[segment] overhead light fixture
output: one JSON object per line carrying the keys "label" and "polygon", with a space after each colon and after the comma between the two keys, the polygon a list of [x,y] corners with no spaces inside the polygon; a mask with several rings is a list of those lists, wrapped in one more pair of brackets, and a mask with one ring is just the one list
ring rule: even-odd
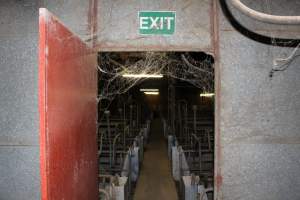
{"label": "overhead light fixture", "polygon": [[121,76],[128,78],[161,78],[164,76],[161,74],[124,74]]}
{"label": "overhead light fixture", "polygon": [[141,88],[140,91],[143,92],[157,92],[160,90],[158,89],[152,89],[148,88],[150,89],[146,88]]}
{"label": "overhead light fixture", "polygon": [[159,95],[159,92],[144,92],[145,95]]}
{"label": "overhead light fixture", "polygon": [[200,97],[213,97],[214,95],[214,93],[202,93],[201,92]]}

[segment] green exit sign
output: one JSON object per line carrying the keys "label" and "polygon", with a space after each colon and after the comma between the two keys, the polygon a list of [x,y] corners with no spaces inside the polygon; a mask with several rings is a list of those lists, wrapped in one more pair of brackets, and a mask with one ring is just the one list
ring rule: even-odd
{"label": "green exit sign", "polygon": [[140,11],[139,14],[139,33],[145,35],[171,35],[175,33],[176,12],[172,11]]}

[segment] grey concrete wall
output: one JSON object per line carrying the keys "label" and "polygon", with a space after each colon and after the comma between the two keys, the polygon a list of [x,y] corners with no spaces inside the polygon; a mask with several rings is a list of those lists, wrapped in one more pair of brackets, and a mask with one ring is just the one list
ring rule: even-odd
{"label": "grey concrete wall", "polygon": [[91,12],[90,11],[90,3],[93,1],[87,0],[43,0],[43,7],[47,8],[50,12],[57,16],[61,22],[69,28],[73,33],[79,37],[84,41],[88,43],[91,41],[92,37],[91,38],[89,19],[89,15],[93,13]]}
{"label": "grey concrete wall", "polygon": [[39,173],[38,118],[38,98],[37,100],[38,82],[37,66],[38,58],[37,44],[38,38],[38,5],[37,1],[10,1],[0,0],[0,15],[0,92],[1,90],[0,99],[0,199],[7,200],[32,199],[39,199],[39,190],[40,186]]}
{"label": "grey concrete wall", "polygon": [[[269,74],[273,66],[273,60],[278,57],[284,57],[290,54],[294,49],[277,47],[259,42],[259,37],[255,39],[250,31],[267,36],[280,36],[284,38],[295,37],[300,38],[300,26],[294,26],[288,27],[263,24],[242,15],[230,6],[229,8],[236,20],[248,29],[248,33],[244,31],[238,26],[234,27],[229,22],[226,14],[219,9],[220,64],[220,144],[221,152],[218,158],[216,169],[220,185],[217,200],[279,200],[283,199],[296,200],[300,199],[300,138],[299,134],[300,126],[300,59],[295,59],[285,71],[275,73],[271,79]],[[280,15],[300,15],[300,5],[297,0],[289,1],[280,0],[269,1],[246,0],[245,3],[255,9]]]}
{"label": "grey concrete wall", "polygon": [[90,38],[87,25],[88,21],[88,17],[89,1],[77,0],[79,1],[44,1],[34,0],[20,1],[14,0],[8,1],[4,0],[0,0],[0,102],[0,200],[35,200],[40,199],[39,150],[39,139],[38,135],[39,131],[38,98],[38,7],[46,7],[60,18],[64,24],[84,40]]}
{"label": "grey concrete wall", "polygon": [[[139,51],[156,50],[160,51],[173,49],[179,51],[183,50],[190,51],[195,50],[212,51],[211,31],[212,27],[211,17],[212,1],[210,0],[176,0],[178,1],[170,0],[150,0],[135,1],[129,0],[116,1],[106,0],[99,0],[98,3],[98,31],[97,31],[99,50],[104,51],[136,50]],[[139,35],[139,28],[138,11],[176,11],[176,23],[175,34],[170,36],[160,36],[156,35],[152,36],[144,35]]]}
{"label": "grey concrete wall", "polygon": [[[220,190],[218,194],[219,199],[264,200],[290,199],[295,200],[300,198],[298,190],[300,186],[300,139],[298,134],[300,127],[300,98],[299,59],[294,61],[285,72],[276,73],[271,80],[269,73],[272,67],[273,59],[286,53],[287,55],[294,49],[274,47],[260,42],[249,37],[250,33],[242,34],[233,27],[219,8],[220,64],[220,136],[221,153],[218,161],[220,180]],[[0,101],[0,199],[10,200],[17,199],[39,199],[39,164],[37,90],[37,75],[38,7],[44,6],[57,15],[74,32],[85,40],[89,40],[89,33],[85,32],[88,18],[87,11],[87,1],[43,1],[40,5],[37,1],[10,1],[0,0],[0,86],[1,90]],[[152,1],[136,2],[99,0],[98,25],[99,46],[101,50],[112,50],[120,47],[129,50],[158,50],[161,44],[165,49],[190,50],[211,49],[211,24],[209,10],[210,1]],[[166,38],[154,37],[137,37],[137,10],[150,10],[160,9],[177,11],[177,18],[181,32],[177,32],[173,37]],[[264,35],[281,36],[287,38],[300,35],[300,26],[288,27],[273,26],[255,22],[235,11],[234,16],[250,30]],[[258,0],[248,0],[249,5],[260,10],[268,10],[280,14],[299,14],[299,4],[297,0],[289,1],[283,0],[267,1],[271,7],[263,7],[265,4]],[[195,14],[195,21],[189,21],[190,16]]]}

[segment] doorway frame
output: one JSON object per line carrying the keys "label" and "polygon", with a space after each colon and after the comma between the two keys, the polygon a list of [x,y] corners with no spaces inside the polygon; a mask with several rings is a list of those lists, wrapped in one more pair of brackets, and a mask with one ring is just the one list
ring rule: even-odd
{"label": "doorway frame", "polygon": [[[214,143],[214,200],[221,200],[222,198],[221,189],[223,180],[222,173],[222,157],[221,132],[221,121],[220,117],[221,111],[221,84],[220,53],[219,30],[219,14],[220,6],[218,0],[212,0],[211,3],[210,15],[211,17],[210,23],[211,27],[210,31],[211,35],[210,48],[202,48],[204,49],[194,47],[174,46],[173,45],[167,46],[151,46],[137,47],[131,46],[127,47],[117,46],[102,46],[96,42],[93,42],[93,46],[95,51],[102,52],[143,52],[147,51],[158,52],[182,52],[186,51],[193,52],[204,52],[213,56],[214,60],[214,90],[215,94],[214,115],[214,132],[215,130],[214,138],[215,142]],[[93,31],[96,33],[97,29],[96,27]],[[92,38],[97,41],[97,37]],[[97,14],[97,10],[93,13]],[[92,22],[97,24],[97,21]]]}

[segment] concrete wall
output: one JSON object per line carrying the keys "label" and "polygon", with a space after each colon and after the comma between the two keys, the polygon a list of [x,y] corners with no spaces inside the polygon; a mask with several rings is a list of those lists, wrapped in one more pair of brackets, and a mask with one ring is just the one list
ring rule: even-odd
{"label": "concrete wall", "polygon": [[[268,77],[273,65],[273,59],[277,57],[284,57],[290,54],[293,48],[283,48],[261,43],[268,42],[266,38],[254,36],[253,32],[267,36],[296,37],[300,38],[300,26],[291,27],[270,25],[256,22],[229,7],[235,19],[245,27],[245,29],[235,23],[234,27],[229,23],[227,14],[219,9],[220,65],[220,104],[218,116],[220,117],[220,136],[216,139],[220,149],[216,166],[218,191],[218,200],[278,200],[285,199],[296,200],[300,199],[300,139],[299,135],[300,125],[300,67],[300,58],[296,59],[285,71],[275,73],[273,77]],[[289,1],[280,0],[272,1],[246,0],[245,3],[255,9],[280,15],[299,15],[300,5],[297,0]]]}
{"label": "concrete wall", "polygon": [[91,24],[89,23],[90,17],[93,13],[92,9],[91,9],[93,5],[92,4],[93,1],[89,0],[43,0],[43,7],[47,8],[48,10],[59,18],[63,24],[67,26],[70,30],[82,39],[83,41],[90,42],[92,38],[90,31],[91,27],[90,28]]}
{"label": "concrete wall", "polygon": [[[189,51],[194,50],[212,51],[212,39],[211,35],[212,25],[211,16],[212,4],[212,0],[176,0],[178,1],[170,0],[141,0],[124,0],[120,1],[102,0],[98,0],[98,29],[97,33],[98,39],[98,49],[102,51],[125,50],[125,51],[132,50],[142,51],[157,50],[159,51],[171,49],[180,51],[183,50]],[[153,36],[139,35],[139,28],[138,11],[176,11],[176,23],[175,34],[170,36]]]}
{"label": "concrete wall", "polygon": [[17,1],[6,1],[2,0],[0,8],[0,25],[1,23],[0,34],[0,96],[0,199],[10,200],[27,199],[39,199],[39,156],[38,123],[37,80],[38,76],[37,66],[38,58],[37,42],[38,40],[38,5],[37,1],[29,1],[25,2]]}
{"label": "concrete wall", "polygon": [[39,134],[38,95],[38,8],[45,6],[54,12],[68,26],[78,35],[85,40],[89,38],[88,17],[89,1],[66,1],[42,1],[34,0],[20,1],[14,0],[8,1],[4,0],[0,0],[0,92],[1,90],[0,99],[0,200],[18,200],[22,199],[35,200],[40,199],[39,151]]}
{"label": "concrete wall", "polygon": [[[260,40],[261,37],[253,37],[252,31],[265,35],[291,37],[300,35],[299,26],[288,27],[273,26],[255,22],[235,11],[234,16],[251,31],[242,31],[233,27],[219,8],[219,34],[220,38],[219,81],[220,96],[217,112],[220,128],[217,144],[221,146],[216,163],[218,199],[265,200],[290,199],[295,200],[300,198],[298,190],[300,186],[300,139],[298,134],[300,127],[300,98],[299,59],[294,61],[286,71],[274,74],[273,78],[268,77],[275,56],[289,54],[293,49],[275,47],[261,43],[267,39]],[[10,1],[0,0],[0,89],[0,199],[10,200],[15,199],[39,199],[39,166],[37,88],[37,75],[38,7],[46,6],[78,35],[86,40],[90,39],[87,25],[88,15],[87,1],[33,1]],[[98,45],[101,50],[116,50],[119,45],[126,50],[207,50],[213,52],[211,35],[212,31],[210,9],[211,1],[170,1],[117,1],[99,0],[98,21],[99,30],[97,34],[99,38]],[[178,23],[176,34],[168,38],[158,37],[137,37],[137,10],[150,10],[176,10]],[[260,0],[246,0],[255,8],[262,10],[270,8],[273,13],[299,15],[299,4],[298,0],[288,1],[284,0],[268,1],[271,7],[264,7]],[[189,20],[193,15],[195,20]]]}

